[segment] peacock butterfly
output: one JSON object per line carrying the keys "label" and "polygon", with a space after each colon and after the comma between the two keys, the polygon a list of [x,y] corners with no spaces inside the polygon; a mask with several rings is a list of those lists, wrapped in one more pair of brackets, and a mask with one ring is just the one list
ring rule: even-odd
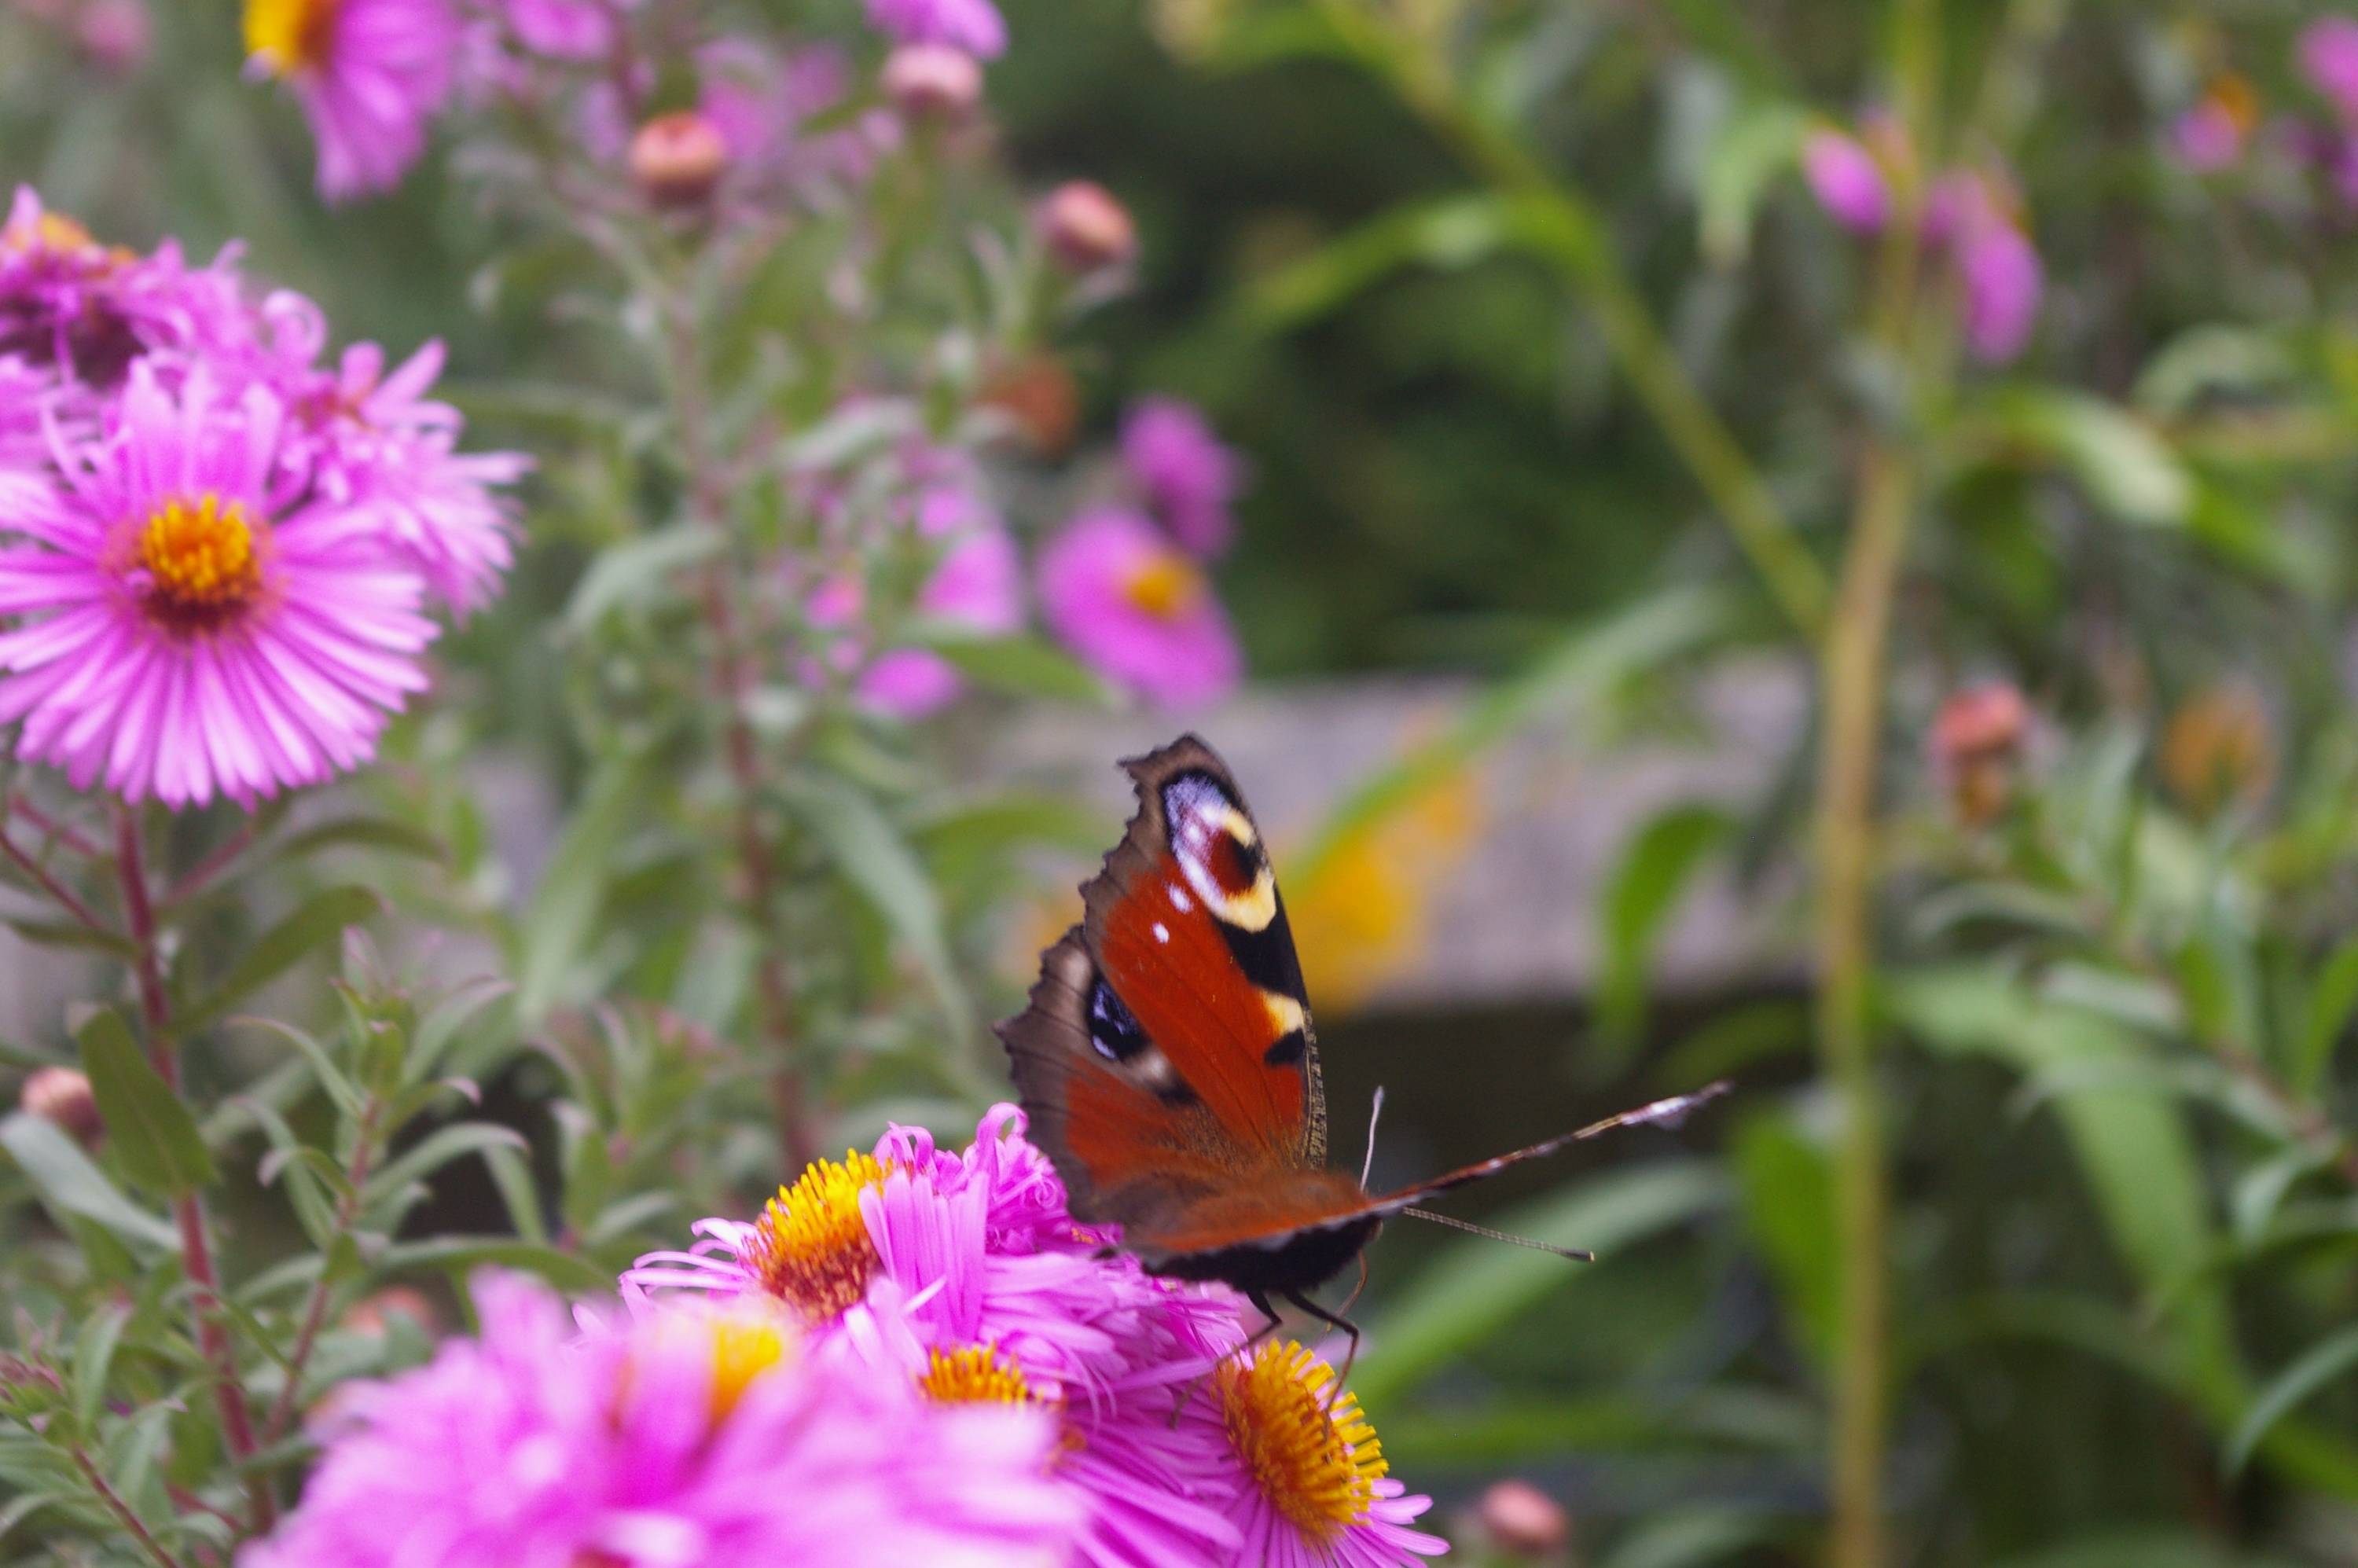
{"label": "peacock butterfly", "polygon": [[1045,951],[1025,1011],[999,1026],[1033,1140],[1052,1157],[1079,1222],[1121,1227],[1121,1243],[1153,1274],[1225,1282],[1244,1292],[1274,1324],[1273,1295],[1353,1335],[1357,1329],[1303,1296],[1357,1258],[1387,1217],[1417,1211],[1423,1199],[1622,1125],[1675,1122],[1725,1085],[1664,1100],[1379,1196],[1347,1173],[1326,1168],[1326,1114],[1315,1038],[1298,958],[1265,843],[1226,765],[1204,741],[1189,734],[1150,754],[1121,762],[1136,787],[1140,808],[1098,875],[1083,886],[1084,919]]}

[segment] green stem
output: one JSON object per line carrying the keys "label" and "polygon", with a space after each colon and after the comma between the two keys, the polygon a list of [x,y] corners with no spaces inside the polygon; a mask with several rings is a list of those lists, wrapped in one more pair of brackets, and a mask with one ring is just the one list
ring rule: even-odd
{"label": "green stem", "polygon": [[[1888,1553],[1881,1476],[1888,1416],[1888,1195],[1882,1099],[1875,1065],[1873,906],[1877,853],[1876,803],[1889,629],[1910,520],[1920,491],[1920,444],[1908,429],[1874,430],[1866,451],[1833,610],[1820,653],[1824,718],[1820,755],[1816,958],[1819,1049],[1843,1111],[1835,1162],[1839,1330],[1831,1439],[1832,1535],[1829,1560],[1834,1568],[1880,1568]],[[1871,334],[1915,390],[1921,178],[1912,171],[1896,182],[1894,211],[1879,257]],[[1898,0],[1895,25],[1895,104],[1920,166],[1935,157],[1938,0]]]}
{"label": "green stem", "polygon": [[1362,62],[1385,79],[1398,96],[1493,187],[1511,200],[1526,243],[1561,271],[1594,314],[1612,355],[1638,397],[1705,495],[1786,617],[1813,641],[1823,633],[1829,594],[1824,572],[1800,540],[1763,477],[1689,377],[1607,241],[1604,223],[1590,205],[1512,138],[1466,105],[1440,53],[1355,0],[1318,0],[1321,13]]}

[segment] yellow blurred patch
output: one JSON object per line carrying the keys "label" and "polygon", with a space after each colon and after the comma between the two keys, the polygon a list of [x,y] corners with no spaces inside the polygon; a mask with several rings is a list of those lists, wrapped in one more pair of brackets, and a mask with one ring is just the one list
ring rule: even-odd
{"label": "yellow blurred patch", "polygon": [[1433,890],[1461,863],[1478,836],[1483,815],[1476,780],[1463,768],[1446,774],[1390,813],[1346,835],[1311,876],[1282,883],[1313,1008],[1322,1015],[1347,1011],[1363,1003],[1392,972],[1422,954],[1426,945]]}

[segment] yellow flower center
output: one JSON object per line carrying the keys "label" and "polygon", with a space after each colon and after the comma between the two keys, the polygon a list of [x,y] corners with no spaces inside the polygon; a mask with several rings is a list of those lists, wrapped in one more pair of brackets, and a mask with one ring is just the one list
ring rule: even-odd
{"label": "yellow flower center", "polygon": [[286,75],[319,69],[325,61],[333,39],[334,27],[341,0],[246,0],[243,15],[243,35],[248,54],[263,62],[274,74]]}
{"label": "yellow flower center", "polygon": [[869,1155],[849,1151],[844,1162],[815,1162],[791,1187],[785,1187],[765,1206],[747,1258],[764,1288],[816,1322],[830,1318],[859,1302],[881,1263],[859,1206],[861,1193],[882,1183],[891,1167]]}
{"label": "yellow flower center", "polygon": [[0,227],[0,251],[19,254],[39,250],[59,253],[79,253],[98,249],[95,239],[85,226],[69,216],[45,211],[29,222],[16,222]]}
{"label": "yellow flower center", "polygon": [[1365,1515],[1374,1501],[1374,1483],[1388,1472],[1379,1444],[1352,1393],[1342,1393],[1328,1403],[1321,1392],[1334,1379],[1333,1368],[1297,1343],[1268,1344],[1248,1360],[1224,1363],[1217,1376],[1225,1422],[1232,1445],[1269,1501],[1308,1539],[1324,1542]]}
{"label": "yellow flower center", "polygon": [[1202,577],[1190,560],[1177,551],[1161,551],[1129,572],[1121,586],[1124,596],[1135,609],[1160,621],[1174,621],[1193,607],[1204,590]]}
{"label": "yellow flower center", "polygon": [[753,1379],[779,1363],[785,1356],[788,1340],[780,1324],[758,1318],[724,1316],[714,1319],[712,1325],[713,1376],[709,1392],[712,1421],[717,1424],[732,1411]]}
{"label": "yellow flower center", "polygon": [[1026,1403],[1033,1397],[1021,1368],[991,1346],[976,1346],[946,1352],[936,1349],[930,1352],[928,1369],[918,1378],[919,1386],[935,1400],[946,1403]]}
{"label": "yellow flower center", "polygon": [[196,498],[174,497],[158,505],[139,527],[135,539],[135,563],[147,578],[146,605],[152,614],[178,629],[191,630],[218,625],[249,604],[262,589],[255,522],[243,503],[208,492]]}

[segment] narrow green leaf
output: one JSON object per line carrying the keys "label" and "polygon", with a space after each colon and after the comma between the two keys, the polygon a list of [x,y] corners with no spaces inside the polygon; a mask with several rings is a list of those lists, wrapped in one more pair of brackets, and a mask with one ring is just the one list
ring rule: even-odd
{"label": "narrow green leaf", "polygon": [[270,1018],[249,1016],[232,1021],[239,1026],[258,1029],[274,1035],[294,1046],[340,1111],[349,1117],[358,1117],[365,1107],[366,1098],[334,1059],[325,1045],[306,1031]]}
{"label": "narrow green leaf", "polygon": [[191,1113],[151,1064],[119,1013],[107,1007],[92,1013],[77,1033],[83,1065],[112,1141],[113,1153],[134,1181],[154,1191],[177,1197],[214,1183],[219,1176]]}
{"label": "narrow green leaf", "polygon": [[208,995],[184,1011],[179,1027],[192,1034],[217,1022],[248,997],[288,971],[312,952],[338,942],[345,930],[380,913],[383,903],[373,891],[356,885],[343,885],[319,891],[254,940],[222,982]]}
{"label": "narrow green leaf", "polygon": [[448,859],[448,849],[438,837],[396,818],[375,816],[357,816],[330,820],[291,835],[277,844],[276,852],[283,857],[302,857],[331,848],[354,847],[383,849],[436,862]]}
{"label": "narrow green leaf", "polygon": [[2150,426],[2115,405],[2090,394],[2017,388],[1994,398],[1993,408],[1999,435],[2067,467],[2098,505],[2124,523],[2147,525],[2178,525],[2185,521],[2195,493],[2192,479],[2180,458]]}
{"label": "narrow green leaf", "polygon": [[1735,819],[1717,806],[1691,803],[1671,807],[1654,816],[1628,843],[1601,888],[1600,925],[1604,950],[1597,1006],[1606,1032],[1624,1043],[1623,1058],[1644,1022],[1649,973],[1658,939],[1696,876],[1734,833]]}
{"label": "narrow green leaf", "polygon": [[406,1270],[438,1269],[460,1275],[485,1264],[531,1272],[565,1290],[612,1290],[613,1271],[586,1258],[548,1246],[511,1239],[467,1238],[437,1238],[393,1245],[377,1261],[379,1271],[388,1273]]}
{"label": "narrow green leaf", "polygon": [[962,1037],[970,1024],[972,1009],[953,966],[938,900],[921,862],[870,796],[839,780],[816,778],[798,782],[788,797],[818,848],[903,942],[935,989],[952,1031]]}
{"label": "narrow green leaf", "polygon": [[126,962],[136,962],[141,953],[136,944],[127,937],[113,932],[95,930],[78,922],[7,918],[1,921],[20,938],[33,945],[95,952]]}
{"label": "narrow green leaf", "polygon": [[529,1148],[525,1139],[512,1129],[488,1122],[467,1122],[436,1130],[370,1177],[365,1193],[372,1204],[399,1193],[402,1188],[432,1173],[444,1165],[469,1153],[503,1148],[519,1150]]}
{"label": "narrow green leaf", "polygon": [[2231,1474],[2240,1472],[2268,1431],[2302,1401],[2358,1366],[2358,1325],[2350,1325],[2317,1343],[2272,1379],[2259,1391],[2228,1439],[2223,1457],[2223,1467]]}
{"label": "narrow green leaf", "polygon": [[614,758],[601,764],[557,844],[525,919],[518,973],[518,1013],[525,1028],[536,1027],[558,999],[569,973],[595,924],[617,847],[637,818],[642,775],[633,761]]}
{"label": "narrow green leaf", "polygon": [[675,571],[712,557],[724,546],[726,536],[721,531],[704,524],[683,524],[626,540],[600,553],[582,575],[564,612],[564,625],[576,633],[594,624],[611,610],[645,598],[661,589]]}
{"label": "narrow green leaf", "polygon": [[103,1406],[116,1348],[131,1316],[128,1307],[119,1304],[102,1304],[92,1313],[76,1338],[71,1372],[72,1408],[79,1425],[86,1433],[92,1429]]}
{"label": "narrow green leaf", "polygon": [[2293,1084],[2305,1095],[2313,1095],[2324,1079],[2336,1048],[2349,1026],[2353,1009],[2358,1009],[2358,935],[2345,939],[2320,968],[2310,991],[2301,1038],[2292,1065]]}
{"label": "narrow green leaf", "polygon": [[514,1144],[490,1144],[479,1151],[489,1169],[512,1224],[521,1239],[539,1243],[548,1240],[542,1203],[525,1152]]}
{"label": "narrow green leaf", "polygon": [[42,1195],[58,1209],[92,1221],[120,1237],[150,1248],[177,1250],[179,1245],[178,1232],[169,1222],[139,1207],[121,1193],[75,1142],[51,1122],[19,1111],[0,1120],[0,1147],[5,1147]]}
{"label": "narrow green leaf", "polygon": [[1045,697],[1111,708],[1118,701],[1113,687],[1088,667],[1042,637],[1029,634],[981,638],[962,628],[929,626],[906,629],[909,642],[932,650],[979,686],[1013,696]]}

